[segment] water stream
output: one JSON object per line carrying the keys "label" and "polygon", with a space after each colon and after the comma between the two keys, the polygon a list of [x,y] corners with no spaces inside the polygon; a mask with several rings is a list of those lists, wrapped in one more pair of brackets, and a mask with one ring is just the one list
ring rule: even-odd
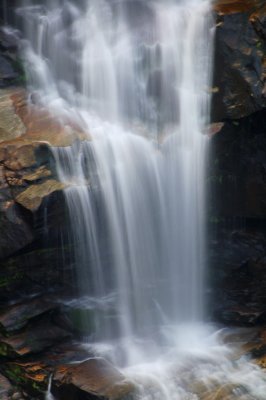
{"label": "water stream", "polygon": [[69,119],[88,135],[89,141],[77,142],[71,147],[53,149],[59,177],[70,186],[65,191],[71,222],[71,235],[73,239],[81,301],[93,328],[86,345],[97,354],[104,355],[125,371],[127,375],[138,382],[141,399],[199,399],[190,382],[204,382],[204,386],[234,384],[235,398],[264,399],[265,387],[262,373],[246,361],[231,362],[231,349],[221,344],[219,334],[205,324],[206,305],[204,299],[206,261],[205,250],[205,169],[208,156],[208,132],[214,27],[210,11],[210,2],[206,0],[108,0],[48,1],[39,2],[26,1],[16,10],[24,29],[23,51],[30,89],[38,93],[39,100],[65,124]]}

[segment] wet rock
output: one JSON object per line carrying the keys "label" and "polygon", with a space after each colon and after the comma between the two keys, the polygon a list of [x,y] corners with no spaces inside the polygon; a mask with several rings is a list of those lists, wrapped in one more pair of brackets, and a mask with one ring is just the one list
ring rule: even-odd
{"label": "wet rock", "polygon": [[28,300],[23,303],[18,304],[8,307],[3,311],[2,309],[0,312],[0,322],[1,332],[8,335],[19,330],[25,326],[32,319],[54,309],[56,307],[56,303],[51,300],[41,297],[36,298]]}
{"label": "wet rock", "polygon": [[76,290],[76,282],[73,278],[73,253],[70,247],[61,248],[60,246],[56,247],[55,237],[50,237],[54,242],[54,247],[49,248],[37,249],[19,254],[6,260],[3,260],[0,264],[0,303],[3,308],[9,304],[14,302],[16,303],[25,301],[28,305],[28,296],[45,295],[51,295],[55,293],[62,295],[66,293],[70,295]]}
{"label": "wet rock", "polygon": [[212,246],[210,250],[210,258],[212,267],[210,271],[210,284],[212,288],[212,295],[210,299],[212,306],[215,319],[227,325],[250,326],[256,326],[265,324],[266,320],[265,303],[266,305],[266,278],[265,239],[264,234],[241,231],[232,233],[230,232],[224,232],[224,236],[218,238],[212,242]]}
{"label": "wet rock", "polygon": [[89,399],[99,397],[110,399],[121,399],[131,394],[134,390],[134,385],[126,380],[124,376],[114,367],[107,361],[101,358],[94,359],[89,359],[89,360],[77,365],[66,365],[57,368],[54,376],[53,385],[53,391],[58,398],[58,399],[73,400],[77,398],[84,399]]}
{"label": "wet rock", "polygon": [[37,399],[42,393],[42,399],[44,393],[47,388],[49,375],[50,372],[47,370],[47,366],[41,363],[21,362],[10,362],[3,365],[0,368],[4,369],[5,376],[7,376],[11,383],[17,387],[19,387],[24,390],[31,399],[36,397]]}
{"label": "wet rock", "polygon": [[24,191],[19,194],[16,198],[16,202],[18,203],[27,209],[31,211],[37,211],[41,204],[44,198],[57,191],[63,190],[66,186],[65,184],[55,180],[50,179],[42,183],[37,185],[33,185],[29,187]]}
{"label": "wet rock", "polygon": [[266,143],[265,127],[266,115],[266,109],[260,112],[236,121],[227,121],[219,132],[212,137],[212,150],[211,154],[212,158],[208,173],[208,178],[211,186],[210,201],[213,197],[213,209],[210,213],[219,221],[227,220],[231,218],[235,220],[250,221],[260,220],[263,221],[266,217],[266,205],[265,201],[266,191],[265,179],[266,175],[266,165],[265,161]]}
{"label": "wet rock", "polygon": [[4,28],[0,26],[0,87],[3,88],[16,85],[25,83],[25,76],[21,61],[20,60],[18,54],[18,39],[17,32],[6,27]]}
{"label": "wet rock", "polygon": [[[1,230],[2,234],[0,234],[0,259],[2,259],[21,249],[33,241],[33,230],[25,217],[25,216],[16,204],[12,200],[2,203],[2,205],[0,201],[0,220]],[[4,284],[0,279],[0,287]]]}
{"label": "wet rock", "polygon": [[[4,90],[0,90],[0,142],[13,139],[19,137],[24,134],[26,130],[25,126],[19,116],[15,112],[12,100],[11,100],[9,91]],[[0,66],[1,64],[1,58],[0,60]]]}
{"label": "wet rock", "polygon": [[265,6],[263,2],[257,1],[230,2],[226,1],[217,1],[215,7],[218,13],[216,34],[214,72],[214,86],[218,89],[213,93],[212,116],[214,121],[219,121],[227,119],[238,119],[258,111],[266,107],[266,64],[265,49],[266,45],[265,38],[266,29]]}
{"label": "wet rock", "polygon": [[35,153],[35,148],[39,146],[39,144],[34,143],[32,144],[19,146],[12,151],[12,150],[8,152],[8,156],[6,158],[4,162],[4,164],[7,168],[15,171],[18,170],[35,166],[37,162],[36,160]]}
{"label": "wet rock", "polygon": [[34,182],[39,180],[42,179],[50,177],[52,174],[52,172],[45,166],[41,166],[31,173],[26,173],[23,175],[23,179],[28,182]]}
{"label": "wet rock", "polygon": [[224,125],[224,123],[222,122],[218,122],[216,123],[212,123],[209,128],[209,132],[208,132],[210,136],[212,136],[218,133],[223,129]]}
{"label": "wet rock", "polygon": [[52,115],[52,113],[40,104],[35,105],[27,101],[27,93],[23,90],[18,90],[10,93],[10,94],[16,113],[23,122],[26,127],[26,132],[22,139],[29,141],[30,143],[34,141],[43,141],[50,144],[52,146],[59,146],[63,147],[72,145],[77,140],[89,140],[90,138],[89,134],[82,129],[82,121],[74,121],[71,117],[67,118],[67,117],[59,119]]}
{"label": "wet rock", "polygon": [[11,62],[6,58],[1,55],[0,56],[0,81],[10,81],[18,78],[18,74],[14,69]]}
{"label": "wet rock", "polygon": [[33,321],[31,321],[24,331],[8,337],[2,337],[0,340],[0,354],[2,357],[14,359],[20,357],[41,353],[46,350],[71,337],[71,333],[68,332],[56,325],[52,319],[50,314],[46,314]]}

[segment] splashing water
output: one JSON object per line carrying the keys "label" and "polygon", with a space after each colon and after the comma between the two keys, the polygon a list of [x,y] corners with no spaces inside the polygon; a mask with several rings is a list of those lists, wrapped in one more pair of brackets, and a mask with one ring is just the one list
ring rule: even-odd
{"label": "splashing water", "polygon": [[82,306],[88,313],[94,331],[89,338],[89,345],[98,354],[104,355],[120,366],[129,377],[137,382],[140,397],[144,399],[212,399],[205,394],[230,384],[231,398],[262,399],[266,390],[263,373],[246,360],[232,361],[232,353],[203,322],[206,308],[204,303],[205,237],[205,168],[208,155],[208,139],[206,134],[209,118],[213,26],[209,1],[191,0],[184,1],[126,0],[47,1],[38,3],[28,1],[16,11],[24,23],[23,53],[31,89],[38,92],[42,103],[64,122],[70,119],[83,130],[89,133],[91,141],[77,142],[71,147],[53,149],[60,179],[71,184],[65,193],[71,219],[71,232],[74,244]]}

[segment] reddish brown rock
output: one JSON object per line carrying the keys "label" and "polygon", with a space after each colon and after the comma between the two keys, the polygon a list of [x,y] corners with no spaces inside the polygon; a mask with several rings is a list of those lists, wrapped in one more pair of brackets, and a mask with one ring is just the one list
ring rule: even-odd
{"label": "reddish brown rock", "polygon": [[55,118],[48,110],[41,106],[27,103],[26,94],[24,90],[20,90],[13,93],[11,96],[16,113],[23,122],[26,128],[26,131],[22,138],[31,142],[34,141],[45,141],[53,146],[69,146],[76,140],[88,140],[89,137],[88,133],[84,132],[80,126],[72,120],[65,118],[64,120]]}
{"label": "reddish brown rock", "polygon": [[76,395],[80,392],[80,399],[87,399],[92,398],[89,396],[101,397],[112,400],[121,399],[134,391],[134,385],[126,380],[122,373],[121,373],[107,361],[101,358],[95,358],[76,365],[65,365],[57,368],[54,377],[54,392],[59,399],[70,400],[74,400]]}
{"label": "reddish brown rock", "polygon": [[266,7],[264,0],[215,0],[214,3],[214,10],[219,13],[224,14],[230,14],[247,12],[251,13],[256,12],[259,10],[263,11]]}

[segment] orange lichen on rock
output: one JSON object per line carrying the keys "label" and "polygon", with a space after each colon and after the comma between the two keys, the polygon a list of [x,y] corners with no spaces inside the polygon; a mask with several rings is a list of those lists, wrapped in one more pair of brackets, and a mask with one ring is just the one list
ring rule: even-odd
{"label": "orange lichen on rock", "polygon": [[19,138],[12,140],[13,138],[8,142],[13,143],[17,140],[19,140],[32,143],[34,141],[44,141],[53,146],[69,146],[76,140],[88,140],[89,136],[75,120],[65,117],[63,119],[58,118],[47,109],[40,105],[29,104],[27,100],[27,92],[23,89],[16,89],[10,92],[10,98],[12,101],[14,109],[14,114],[19,117],[25,127],[25,131]]}

